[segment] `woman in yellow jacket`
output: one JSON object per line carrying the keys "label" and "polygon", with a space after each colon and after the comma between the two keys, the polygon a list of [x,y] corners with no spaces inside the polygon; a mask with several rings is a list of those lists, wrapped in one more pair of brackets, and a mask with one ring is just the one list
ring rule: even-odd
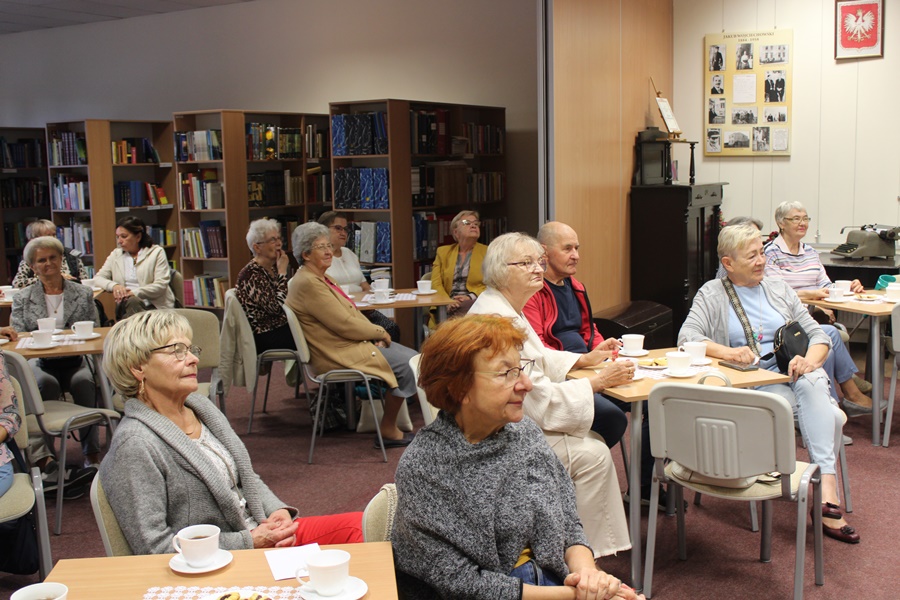
{"label": "woman in yellow jacket", "polygon": [[448,306],[448,315],[453,316],[461,316],[466,314],[475,300],[486,289],[483,280],[482,263],[488,247],[478,242],[480,227],[479,215],[476,211],[463,210],[451,220],[450,231],[456,243],[438,247],[432,273],[432,287],[454,299],[454,304]]}

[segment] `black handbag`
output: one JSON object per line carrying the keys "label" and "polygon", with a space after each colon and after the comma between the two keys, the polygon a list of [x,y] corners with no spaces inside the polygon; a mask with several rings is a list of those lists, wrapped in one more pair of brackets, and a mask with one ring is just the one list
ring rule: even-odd
{"label": "black handbag", "polygon": [[790,321],[783,326],[777,329],[774,338],[774,350],[778,366],[780,371],[786,374],[790,361],[797,355],[805,356],[808,350],[809,344],[809,337],[798,321]]}
{"label": "black handbag", "polygon": [[[14,574],[29,575],[37,572],[40,566],[39,551],[37,541],[37,533],[33,508],[29,513],[15,520],[0,524],[0,546],[3,550],[0,554],[0,571]],[[5,442],[12,452],[21,470],[27,473],[24,460],[14,439],[9,439]]]}

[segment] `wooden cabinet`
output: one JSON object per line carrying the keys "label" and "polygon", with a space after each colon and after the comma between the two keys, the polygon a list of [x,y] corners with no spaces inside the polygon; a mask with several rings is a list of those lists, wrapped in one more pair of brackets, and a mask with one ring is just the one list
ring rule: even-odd
{"label": "wooden cabinet", "polygon": [[698,185],[669,185],[635,186],[631,188],[631,299],[655,301],[672,309],[673,332],[676,336],[688,313],[695,294],[702,285],[715,276],[719,263],[716,250],[721,216],[720,206],[723,198],[723,182]]}

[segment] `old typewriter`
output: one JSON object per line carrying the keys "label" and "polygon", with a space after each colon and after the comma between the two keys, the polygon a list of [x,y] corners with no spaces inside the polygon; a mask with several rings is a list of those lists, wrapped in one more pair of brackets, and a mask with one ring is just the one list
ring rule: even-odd
{"label": "old typewriter", "polygon": [[893,258],[895,254],[895,242],[900,236],[900,227],[895,227],[877,224],[858,226],[846,226],[840,230],[842,234],[846,229],[851,229],[848,233],[846,243],[842,244],[831,250],[832,254],[846,258],[859,259],[873,257]]}

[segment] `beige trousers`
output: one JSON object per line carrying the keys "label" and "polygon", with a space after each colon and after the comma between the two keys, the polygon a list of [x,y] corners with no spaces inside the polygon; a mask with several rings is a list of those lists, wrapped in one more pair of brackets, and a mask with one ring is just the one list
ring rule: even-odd
{"label": "beige trousers", "polygon": [[632,548],[616,470],[609,449],[599,436],[591,432],[587,438],[580,438],[565,434],[544,431],[545,438],[572,478],[575,488],[578,513],[595,558],[614,554]]}

